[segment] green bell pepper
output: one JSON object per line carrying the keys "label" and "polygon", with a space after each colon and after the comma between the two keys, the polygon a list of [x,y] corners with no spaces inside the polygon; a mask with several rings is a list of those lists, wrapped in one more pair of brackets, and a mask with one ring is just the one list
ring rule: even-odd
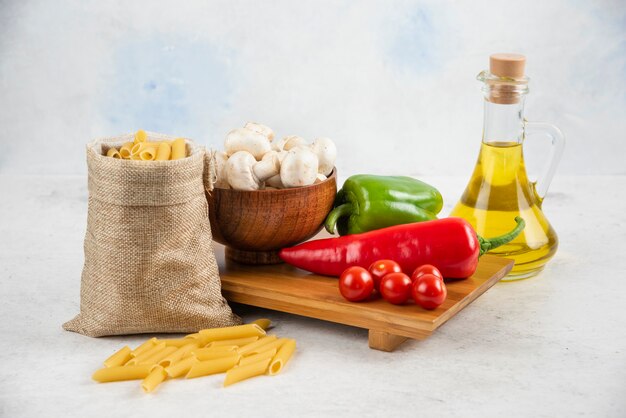
{"label": "green bell pepper", "polygon": [[409,177],[396,176],[355,175],[348,178],[345,182],[342,189],[337,193],[333,209],[326,218],[325,227],[328,232],[334,233],[336,227],[340,235],[360,233],[396,225],[418,222],[436,219],[436,215],[441,211],[443,204],[442,196],[437,189],[423,182]]}

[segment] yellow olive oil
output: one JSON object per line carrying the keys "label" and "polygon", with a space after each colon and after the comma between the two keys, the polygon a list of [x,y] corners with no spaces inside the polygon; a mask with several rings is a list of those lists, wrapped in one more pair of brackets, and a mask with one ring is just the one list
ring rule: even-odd
{"label": "yellow olive oil", "polygon": [[470,222],[480,236],[487,238],[498,236],[508,232],[515,226],[514,218],[519,215],[525,220],[526,226],[523,232],[511,242],[495,249],[489,253],[515,260],[515,265],[506,280],[515,280],[535,276],[555,254],[558,244],[558,237],[541,210],[541,200],[535,191],[534,184],[528,180],[524,163],[522,144],[517,142],[483,142],[473,174],[459,202],[453,210],[450,216],[462,217]]}

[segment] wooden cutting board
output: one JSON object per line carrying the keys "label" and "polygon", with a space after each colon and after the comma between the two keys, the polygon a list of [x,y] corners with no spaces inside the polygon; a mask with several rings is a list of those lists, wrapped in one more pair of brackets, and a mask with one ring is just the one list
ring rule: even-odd
{"label": "wooden cutting board", "polygon": [[285,264],[261,266],[243,265],[224,258],[224,246],[216,245],[216,253],[222,284],[222,292],[228,301],[275,310],[368,329],[370,348],[386,351],[392,351],[408,338],[424,339],[506,275],[515,263],[511,260],[489,255],[481,257],[477,270],[473,276],[465,280],[447,282],[448,296],[444,304],[435,310],[429,311],[414,304],[409,304],[401,306],[393,305],[379,298],[364,302],[354,303],[346,301],[339,293],[337,279],[313,274]]}

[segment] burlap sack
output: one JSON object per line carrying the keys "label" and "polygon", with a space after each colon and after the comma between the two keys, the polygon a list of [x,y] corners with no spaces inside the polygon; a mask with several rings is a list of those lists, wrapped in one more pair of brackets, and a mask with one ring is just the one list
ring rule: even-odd
{"label": "burlap sack", "polygon": [[[63,329],[94,337],[138,333],[189,333],[204,328],[235,325],[241,322],[232,312],[221,293],[221,286],[214,254],[204,186],[213,187],[208,177],[209,161],[204,148],[187,141],[188,158],[174,161],[155,161],[149,162],[114,159],[104,155],[109,148],[132,140],[133,134],[121,137],[94,141],[87,146],[88,180],[89,195],[87,228],[84,245],[85,259],[82,275],[80,313],[72,320],[63,325]],[[170,140],[175,138],[149,133],[149,140]]]}

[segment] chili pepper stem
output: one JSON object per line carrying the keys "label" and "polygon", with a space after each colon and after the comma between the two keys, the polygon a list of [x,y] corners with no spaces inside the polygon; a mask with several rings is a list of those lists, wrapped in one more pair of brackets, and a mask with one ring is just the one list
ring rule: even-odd
{"label": "chili pepper stem", "polygon": [[525,221],[521,217],[517,216],[515,220],[517,224],[513,230],[503,235],[496,237],[487,239],[477,235],[480,245],[480,251],[479,256],[481,256],[485,253],[510,242],[516,238],[523,230],[525,226]]}
{"label": "chili pepper stem", "polygon": [[339,218],[350,215],[354,212],[353,204],[348,202],[340,205],[334,208],[329,214],[326,219],[325,224],[325,228],[329,233],[333,234],[335,231],[337,222]]}

